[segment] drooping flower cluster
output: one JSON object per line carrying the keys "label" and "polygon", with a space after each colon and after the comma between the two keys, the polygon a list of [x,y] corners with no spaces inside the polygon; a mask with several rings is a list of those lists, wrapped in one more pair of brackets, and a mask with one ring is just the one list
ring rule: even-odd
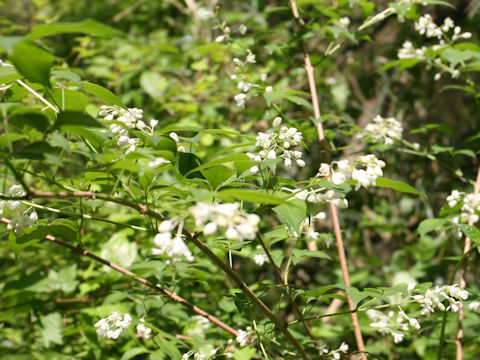
{"label": "drooping flower cluster", "polygon": [[[462,29],[454,24],[453,20],[449,17],[445,18],[443,24],[439,26],[433,20],[430,14],[425,14],[419,18],[415,25],[415,29],[419,34],[429,38],[437,39],[438,43],[434,44],[431,48],[434,52],[438,52],[447,46],[447,41],[451,44],[458,40],[471,38],[472,34],[469,32],[462,32]],[[425,62],[441,70],[434,77],[435,80],[440,80],[442,72],[446,72],[450,74],[452,78],[458,78],[460,75],[460,69],[456,68],[457,63],[446,64],[441,56],[441,52],[427,56],[427,47],[415,48],[411,41],[406,41],[398,51],[397,55],[399,59],[417,59]],[[449,39],[449,32],[453,29],[453,33]],[[462,62],[458,65],[466,66]]]}
{"label": "drooping flower cluster", "polygon": [[[457,284],[449,286],[450,285],[436,286],[435,289],[429,289],[424,293],[426,294],[414,295],[412,297],[414,301],[422,305],[422,309],[421,314],[427,316],[434,313],[437,307],[440,311],[447,311],[458,312],[461,305],[461,301],[467,300],[469,295],[468,291],[459,288]],[[443,303],[446,299],[448,303],[446,307]]]}
{"label": "drooping flower cluster", "polygon": [[224,234],[226,239],[236,241],[253,240],[258,232],[258,226],[260,219],[256,214],[248,214],[240,209],[238,203],[230,203],[220,204],[216,203],[210,204],[200,202],[189,210],[193,216],[197,227],[203,227],[203,232],[205,235]]}
{"label": "drooping flower cluster", "polygon": [[188,328],[187,333],[188,336],[193,337],[203,337],[204,333],[209,329],[211,325],[210,321],[206,318],[202,316],[198,315],[191,317],[191,319],[194,323],[192,328]]}
{"label": "drooping flower cluster", "polygon": [[378,115],[373,119],[373,123],[369,123],[366,127],[362,132],[357,135],[359,139],[374,143],[383,142],[387,145],[392,145],[394,142],[394,140],[399,140],[402,138],[403,128],[402,124],[393,117],[387,118]]}
{"label": "drooping flower cluster", "polygon": [[[422,308],[420,314],[423,316],[428,316],[434,313],[437,309],[443,312],[447,311],[458,312],[461,306],[463,301],[467,300],[469,295],[468,291],[460,288],[456,285],[449,285],[437,286],[433,289],[429,289],[423,290],[419,289],[415,290],[417,284],[413,283],[408,288],[408,297],[402,300],[402,302],[408,302],[420,304]],[[398,305],[399,309],[398,314],[394,311],[389,311],[387,315],[378,310],[373,309],[367,310],[367,316],[373,321],[370,326],[376,328],[379,333],[383,335],[389,334],[393,336],[395,344],[401,342],[411,327],[419,331],[420,325],[417,319],[408,316],[402,308]],[[418,294],[411,294],[414,290]]]}
{"label": "drooping flower cluster", "polygon": [[141,322],[136,326],[137,336],[138,338],[142,338],[145,340],[147,340],[151,338],[152,336],[152,329],[147,327],[146,327],[144,318],[142,317],[139,321]]}
{"label": "drooping flower cluster", "polygon": [[123,315],[117,312],[112,312],[109,316],[98,321],[95,325],[96,331],[98,335],[104,337],[108,339],[118,339],[123,330],[128,328],[130,326],[132,319],[128,313]]}
{"label": "drooping flower cluster", "polygon": [[[379,333],[383,335],[388,335],[390,334],[393,338],[395,343],[400,343],[404,338],[409,329],[409,322],[405,321],[405,317],[400,315],[400,313],[397,314],[393,311],[389,311],[387,315],[378,310],[370,309],[367,311],[367,315],[372,322],[370,323],[370,327],[376,328]],[[418,322],[414,323],[415,327]]]}
{"label": "drooping flower cluster", "polygon": [[182,360],[186,360],[190,358],[193,354],[193,359],[196,360],[208,360],[213,359],[213,358],[216,354],[218,350],[217,348],[214,349],[206,352],[202,351],[197,351],[191,350],[186,353],[182,355]]}
{"label": "drooping flower cluster", "polygon": [[127,154],[136,150],[139,139],[130,135],[128,129],[137,129],[143,131],[148,131],[149,133],[153,133],[155,127],[158,123],[158,120],[152,119],[147,126],[143,120],[143,109],[133,108],[125,109],[116,105],[112,106],[102,105],[99,113],[105,120],[112,121],[114,120],[122,123],[124,126],[114,123],[110,125],[110,131],[116,136],[117,146],[123,148],[128,146],[124,154]]}
{"label": "drooping flower cluster", "polygon": [[[276,131],[278,132],[268,133],[258,132],[255,145],[261,149],[257,154],[248,152],[247,156],[251,159],[259,163],[251,168],[250,171],[254,174],[258,172],[260,163],[265,160],[272,160],[278,158],[283,159],[284,165],[288,168],[290,168],[294,160],[298,167],[305,167],[305,162],[301,159],[302,155],[302,152],[297,150],[290,150],[291,148],[301,144],[303,137],[302,133],[297,128],[293,127],[283,126]],[[278,127],[281,123],[281,117],[276,117],[273,122],[273,127]]]}
{"label": "drooping flower cluster", "polygon": [[462,203],[460,215],[453,218],[454,223],[468,223],[473,224],[479,221],[479,217],[478,212],[480,212],[480,194],[469,193],[469,194],[455,190],[453,190],[450,195],[446,199],[448,204],[451,208],[455,207],[458,203]]}
{"label": "drooping flower cluster", "polygon": [[236,338],[236,342],[242,347],[248,344],[251,340],[252,333],[252,329],[249,325],[246,329],[247,330],[238,330],[238,334]]}
{"label": "drooping flower cluster", "polygon": [[377,177],[381,177],[383,174],[382,168],[385,167],[385,162],[378,159],[374,154],[368,154],[363,156],[359,156],[351,163],[347,160],[334,161],[330,164],[322,163],[320,167],[318,175],[324,177],[329,177],[331,182],[336,185],[342,184],[351,179],[357,180],[356,191],[361,187],[368,188],[369,186],[376,185],[376,181]]}
{"label": "drooping flower cluster", "polygon": [[[164,254],[170,257],[173,261],[177,261],[184,257],[185,257],[187,261],[193,261],[194,259],[188,247],[182,237],[183,222],[177,221],[177,217],[170,220],[165,220],[158,226],[159,233],[155,236],[154,241],[156,248],[151,249],[154,256]],[[172,235],[172,231],[177,227],[176,235]]]}
{"label": "drooping flower cluster", "polygon": [[343,353],[344,354],[348,352],[349,346],[344,341],[339,347],[338,349],[330,351],[325,343],[320,346],[320,354],[322,357],[322,359],[338,360],[341,359],[341,354]]}
{"label": "drooping flower cluster", "polygon": [[[13,211],[17,213],[16,217],[12,218],[7,226],[7,230],[13,230],[16,235],[20,237],[23,233],[23,230],[34,225],[38,219],[38,216],[35,210],[31,210],[31,208],[26,211],[22,212],[21,209],[22,200],[7,200],[9,201],[0,200],[0,217],[3,213],[5,208],[6,207]],[[18,184],[14,184],[9,188],[8,195],[12,197],[24,197],[26,194],[22,186]]]}

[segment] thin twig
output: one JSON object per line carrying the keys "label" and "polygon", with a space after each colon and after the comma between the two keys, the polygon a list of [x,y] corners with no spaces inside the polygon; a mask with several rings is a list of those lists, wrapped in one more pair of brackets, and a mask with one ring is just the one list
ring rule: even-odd
{"label": "thin twig", "polygon": [[[236,283],[244,292],[251,301],[274,323],[276,327],[291,343],[295,347],[302,359],[309,359],[303,348],[300,344],[290,332],[285,325],[255,294],[240,278],[234,271],[217,256],[200,240],[197,238],[196,233],[190,232],[184,228],[182,232],[187,241],[191,242],[205,254],[213,262],[226,273],[228,277]],[[165,217],[159,213],[150,209],[142,204],[138,204],[128,200],[114,198],[103,194],[99,194],[88,191],[82,191],[69,193],[67,192],[47,192],[30,189],[29,199],[36,197],[43,198],[54,198],[59,197],[68,198],[79,197],[94,198],[117,203],[137,210],[142,215],[148,215],[159,220],[165,220]],[[84,250],[79,248],[80,254]]]}
{"label": "thin twig", "polygon": [[[330,208],[335,235],[340,262],[344,281],[347,286],[350,286],[350,282],[347,264],[337,209],[334,204],[330,204]],[[301,45],[303,49],[304,55],[305,68],[307,75],[311,95],[314,114],[315,119],[320,120],[321,116],[313,68],[308,51],[304,43],[300,40]],[[356,341],[358,350],[361,355],[361,360],[366,360],[365,352],[365,348],[358,319],[356,312],[354,312],[355,308],[354,303],[348,295],[347,296]],[[328,162],[328,149],[322,123],[318,120],[317,128],[318,138],[323,150],[322,155],[325,162]],[[291,7],[295,22],[297,32],[299,31],[301,24],[301,20],[295,0],[290,0]]]}
{"label": "thin twig", "polygon": [[[463,308],[463,303],[460,303],[458,315],[458,327],[456,341],[455,340],[456,348],[456,360],[463,360],[463,352],[462,341],[464,337],[463,324],[464,315]],[[468,261],[468,257],[464,262],[460,272],[460,276],[459,287],[462,289],[466,287],[466,282],[465,278],[467,271]],[[474,187],[474,194],[477,195],[480,191],[480,167],[479,167]],[[471,240],[469,237],[465,237],[465,240],[463,254],[467,254],[471,248]],[[474,223],[472,220],[468,220],[468,225],[472,226]]]}
{"label": "thin twig", "polygon": [[[232,328],[215,317],[184,299],[175,293],[168,290],[157,284],[155,285],[143,278],[136,276],[136,274],[114,263],[95,255],[84,249],[78,246],[75,246],[58,239],[50,235],[48,235],[44,238],[49,241],[70,249],[74,252],[90,258],[111,268],[125,275],[133,277],[132,279],[153,289],[161,292],[169,297],[174,301],[179,303],[196,313],[206,318],[211,322],[220,327],[234,336],[238,336],[238,331]],[[6,224],[10,224],[10,220],[3,218],[0,221]]]}
{"label": "thin twig", "polygon": [[312,340],[316,340],[308,324],[304,319],[304,317],[302,313],[298,307],[293,296],[290,291],[290,286],[289,288],[287,276],[285,276],[285,279],[282,279],[281,271],[275,263],[266,245],[261,236],[257,233],[257,239],[260,243],[262,247],[274,269],[274,271],[280,282],[285,284],[285,291],[287,294],[290,302],[293,308],[299,319],[303,324],[309,336]]}

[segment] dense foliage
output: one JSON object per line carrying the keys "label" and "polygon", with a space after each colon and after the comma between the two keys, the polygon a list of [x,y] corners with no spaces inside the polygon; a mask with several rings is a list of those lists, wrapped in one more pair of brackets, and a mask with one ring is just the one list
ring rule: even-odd
{"label": "dense foliage", "polygon": [[121,0],[97,1],[3,0],[0,28],[0,110],[4,121],[0,125],[0,256],[0,356],[4,359],[347,359],[473,359],[480,356],[480,308],[478,275],[480,232],[475,226],[480,216],[479,174],[480,106],[480,3],[476,0],[453,3],[434,0],[398,0],[391,3],[362,0],[308,1],[169,1]]}

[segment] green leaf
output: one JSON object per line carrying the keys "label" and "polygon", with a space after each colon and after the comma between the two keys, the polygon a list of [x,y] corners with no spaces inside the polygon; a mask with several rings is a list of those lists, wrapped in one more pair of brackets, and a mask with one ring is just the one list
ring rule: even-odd
{"label": "green leaf", "polygon": [[56,313],[51,313],[45,316],[40,317],[41,328],[40,332],[43,345],[49,349],[51,343],[59,345],[63,345],[62,328],[62,318],[59,312],[54,312]]}
{"label": "green leaf", "polygon": [[84,91],[85,91],[84,85],[82,83],[81,76],[76,73],[71,71],[65,70],[53,70],[51,74],[54,76],[67,80],[72,82]]}
{"label": "green leaf", "polygon": [[155,336],[154,340],[159,347],[161,351],[168,355],[169,359],[176,360],[180,360],[182,359],[182,355],[173,343],[164,338],[160,336]]}
{"label": "green leaf", "polygon": [[228,200],[233,199],[247,201],[255,203],[268,204],[280,204],[284,202],[283,198],[273,195],[262,190],[238,189],[227,189],[219,192],[218,195],[221,199]]}
{"label": "green leaf", "polygon": [[7,84],[17,80],[21,78],[21,76],[13,66],[0,66],[0,84]]}
{"label": "green leaf", "polygon": [[458,228],[464,233],[464,235],[470,238],[472,242],[479,244],[480,244],[480,231],[477,227],[465,224],[457,224]]}
{"label": "green leaf", "polygon": [[76,264],[74,264],[69,267],[62,269],[58,272],[52,269],[48,272],[48,277],[41,280],[28,288],[29,291],[46,293],[55,291],[56,292],[61,291],[68,293],[74,291],[77,287],[79,283],[76,279],[77,273],[76,268]]}
{"label": "green leaf", "polygon": [[439,227],[444,225],[447,221],[447,219],[439,218],[435,218],[431,219],[427,219],[422,221],[419,225],[417,229],[418,232],[422,237],[428,233],[438,228]]}
{"label": "green leaf", "polygon": [[146,71],[141,74],[140,79],[140,85],[143,90],[154,99],[161,99],[164,95],[168,87],[169,83],[167,79],[156,72],[150,71]]}
{"label": "green leaf", "polygon": [[92,19],[87,19],[80,22],[61,23],[57,23],[46,25],[38,25],[34,26],[32,31],[26,36],[30,39],[36,39],[54,35],[70,33],[80,33],[87,34],[92,36],[107,37],[124,34],[121,31],[105,25]]}
{"label": "green leaf", "polygon": [[47,87],[50,86],[49,78],[50,74],[50,70],[53,64],[54,58],[52,54],[30,41],[23,41],[18,43],[14,46],[12,56],[11,54],[10,59],[17,70],[21,74],[30,81],[33,82],[39,83]]}
{"label": "green leaf", "polygon": [[277,206],[272,209],[278,216],[289,228],[298,232],[300,224],[306,219],[306,210],[307,210],[305,201],[297,199],[293,199]]}
{"label": "green leaf", "polygon": [[125,106],[120,100],[117,96],[107,89],[99,85],[83,81],[82,83],[87,93],[89,93],[101,99],[107,103],[113,105],[117,105],[121,107],[125,108]]}
{"label": "green leaf", "polygon": [[[113,262],[123,267],[128,267],[132,265],[137,255],[137,244],[128,240],[127,236],[133,232],[131,229],[127,229],[116,233],[102,246],[101,257]],[[110,271],[112,270],[109,266],[104,266],[105,271]]]}
{"label": "green leaf", "polygon": [[404,193],[408,193],[412,194],[419,195],[427,199],[428,197],[423,193],[409,185],[402,182],[389,179],[381,177],[380,177],[376,179],[376,186],[390,188],[396,191]]}
{"label": "green leaf", "polygon": [[200,171],[203,175],[208,181],[214,190],[221,186],[227,179],[231,178],[234,173],[231,169],[225,166],[220,165],[213,167]]}
{"label": "green leaf", "polygon": [[330,256],[326,253],[323,251],[313,251],[306,249],[294,249],[292,253],[292,257],[291,258],[292,262],[294,265],[303,260],[311,257],[323,259],[332,260]]}
{"label": "green leaf", "polygon": [[296,104],[304,106],[308,109],[312,109],[312,107],[311,103],[303,98],[296,95],[293,95],[293,93],[289,91],[273,91],[271,92],[265,92],[264,95],[265,100],[269,107],[274,101],[279,100],[286,100]]}
{"label": "green leaf", "polygon": [[0,35],[0,48],[4,49],[6,52],[10,53],[14,46],[19,42],[23,40],[23,36],[6,36]]}
{"label": "green leaf", "polygon": [[55,121],[54,129],[61,129],[62,127],[71,126],[90,127],[94,127],[98,128],[105,127],[101,123],[86,113],[74,111],[63,111],[58,114],[56,122]]}
{"label": "green leaf", "polygon": [[124,353],[120,359],[121,360],[129,360],[136,357],[138,355],[150,353],[151,352],[147,349],[142,347],[136,347],[128,350]]}
{"label": "green leaf", "polygon": [[234,353],[234,360],[250,360],[255,354],[257,349],[249,347],[246,347]]}
{"label": "green leaf", "polygon": [[201,160],[196,155],[191,153],[177,152],[177,156],[178,158],[177,163],[177,167],[180,174],[188,178],[203,178],[203,176],[200,172],[196,171],[192,172],[190,171],[201,165]]}
{"label": "green leaf", "polygon": [[450,47],[446,49],[441,53],[441,54],[443,58],[449,62],[450,62],[451,66],[454,67],[460,63],[464,62],[470,59],[474,56],[475,56],[475,52],[467,50],[465,51],[458,50]]}
{"label": "green leaf", "polygon": [[42,132],[48,127],[50,123],[49,120],[43,112],[34,109],[30,109],[26,108],[28,109],[22,111],[16,112],[9,118],[9,124],[17,127],[21,129],[26,125],[34,128]]}

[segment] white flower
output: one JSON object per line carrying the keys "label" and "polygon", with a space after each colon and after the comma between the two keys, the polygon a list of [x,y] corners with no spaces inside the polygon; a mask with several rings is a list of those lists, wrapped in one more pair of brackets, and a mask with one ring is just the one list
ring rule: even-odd
{"label": "white flower", "polygon": [[178,136],[175,132],[170,132],[169,137],[175,141],[177,144],[180,140]]}
{"label": "white flower", "polygon": [[267,75],[266,73],[262,73],[260,77],[262,82],[265,82],[267,79]]}
{"label": "white flower", "polygon": [[270,147],[271,143],[270,139],[270,135],[262,132],[259,132],[257,135],[256,140],[256,144],[254,145],[264,149],[268,149]]}
{"label": "white flower", "polygon": [[228,35],[224,34],[222,35],[220,35],[215,38],[214,42],[218,43],[223,42],[226,38],[227,40]]}
{"label": "white flower", "polygon": [[245,106],[245,101],[247,97],[248,96],[242,93],[234,96],[234,100],[236,101],[236,105],[240,108],[244,108]]}
{"label": "white flower", "polygon": [[95,324],[96,331],[99,336],[107,337],[105,338],[110,339],[117,339],[120,335],[123,330],[129,327],[132,320],[131,316],[129,314],[125,314],[122,318],[122,315],[117,312],[112,312],[108,317],[100,320]]}
{"label": "white flower", "polygon": [[329,176],[330,174],[330,165],[325,163],[322,163],[319,169],[319,170],[318,174],[323,177]]}
{"label": "white flower", "polygon": [[475,301],[473,302],[468,305],[468,309],[474,311],[479,311],[480,309],[480,301]]}
{"label": "white flower", "polygon": [[274,118],[272,125],[274,127],[278,127],[282,122],[282,118],[279,116],[278,116]]}
{"label": "white flower", "polygon": [[251,335],[251,328],[249,327],[247,327],[246,331],[244,330],[238,330],[238,334],[236,338],[236,340],[239,344],[242,347],[248,344],[249,340],[249,336]]}
{"label": "white flower", "polygon": [[137,333],[137,337],[141,337],[145,340],[150,339],[152,335],[151,336],[152,329],[145,326],[145,322],[144,318],[141,318],[140,320],[140,324],[137,325],[136,329]]}
{"label": "white flower", "polygon": [[349,24],[350,26],[350,19],[347,17],[342,17],[344,18],[340,18],[339,21],[338,21],[341,26],[348,27]]}
{"label": "white flower", "polygon": [[256,61],[255,55],[252,53],[250,49],[248,49],[247,52],[247,56],[245,62],[248,63],[255,63]]}
{"label": "white flower", "polygon": [[159,157],[154,160],[154,161],[148,163],[148,166],[151,167],[156,167],[161,165],[170,163],[170,161],[165,159],[161,157]]}
{"label": "white flower", "polygon": [[331,177],[331,180],[333,184],[337,185],[342,184],[347,181],[345,174],[341,172],[334,172]]}
{"label": "white flower", "polygon": [[268,261],[268,256],[265,254],[258,254],[254,256],[253,260],[257,265],[261,266],[266,262]]}
{"label": "white flower", "polygon": [[206,235],[211,235],[215,233],[223,233],[228,240],[236,241],[253,240],[258,232],[258,226],[260,219],[256,214],[248,214],[240,210],[237,203],[215,204],[199,203],[190,209],[190,213],[193,215],[197,228],[205,224],[203,230]]}
{"label": "white flower", "polygon": [[268,86],[264,89],[266,90],[264,91],[268,93],[273,91],[273,87],[272,86]]}
{"label": "white flower", "polygon": [[239,32],[241,35],[245,35],[248,29],[247,28],[244,24],[241,24],[239,27]]}

